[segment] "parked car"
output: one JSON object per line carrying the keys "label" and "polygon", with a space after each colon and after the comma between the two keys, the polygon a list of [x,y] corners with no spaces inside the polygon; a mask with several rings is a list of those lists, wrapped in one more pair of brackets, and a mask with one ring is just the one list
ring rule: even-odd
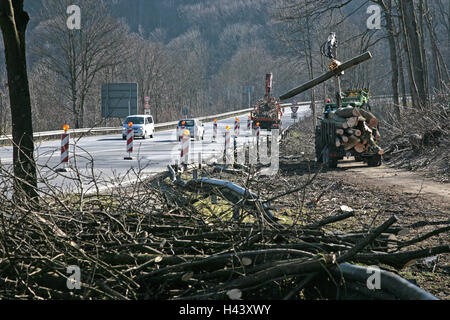
{"label": "parked car", "polygon": [[126,141],[127,133],[129,128],[128,124],[131,122],[133,123],[134,137],[142,137],[143,139],[152,138],[154,137],[154,123],[152,115],[133,115],[127,117],[123,124],[122,138]]}
{"label": "parked car", "polygon": [[180,141],[182,135],[186,129],[190,131],[190,137],[198,141],[204,139],[204,126],[199,120],[195,119],[184,119],[179,121],[176,132],[177,132],[177,137],[178,141]]}

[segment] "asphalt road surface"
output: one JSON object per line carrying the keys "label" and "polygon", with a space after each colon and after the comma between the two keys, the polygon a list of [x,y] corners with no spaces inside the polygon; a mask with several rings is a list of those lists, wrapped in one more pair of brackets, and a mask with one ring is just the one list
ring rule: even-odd
{"label": "asphalt road surface", "polygon": [[[176,140],[176,129],[156,132],[153,139],[135,139],[134,146],[133,160],[123,160],[127,156],[126,143],[122,138],[121,134],[75,138],[70,140],[70,167],[78,169],[64,173],[56,173],[55,169],[61,168],[60,157],[61,141],[37,142],[36,147],[35,158],[38,164],[39,189],[41,193],[51,192],[54,187],[62,188],[67,192],[95,192],[98,187],[102,189],[133,182],[141,178],[165,171],[168,165],[176,163],[180,158],[181,143]],[[197,164],[201,153],[202,163],[207,163],[223,152],[225,126],[230,126],[232,135],[234,130],[234,118],[218,121],[218,138],[216,142],[212,142],[213,128],[212,122],[204,123],[205,129],[205,136],[203,141],[197,141],[191,140],[190,159]],[[0,147],[0,162],[6,167],[11,167],[12,161],[12,147]],[[251,134],[247,129],[247,120],[249,115],[239,116],[241,120],[241,128],[238,143],[246,141]],[[294,123],[290,108],[286,108],[283,117],[283,129]],[[310,112],[309,106],[302,106],[297,113],[299,119]],[[261,135],[268,135],[266,131],[262,130]]]}

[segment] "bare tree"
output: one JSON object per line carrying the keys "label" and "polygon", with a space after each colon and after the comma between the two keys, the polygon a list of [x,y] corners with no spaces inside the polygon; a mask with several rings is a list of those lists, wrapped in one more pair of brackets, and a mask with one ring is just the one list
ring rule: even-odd
{"label": "bare tree", "polygon": [[7,123],[10,123],[10,107],[8,102],[7,99],[8,94],[7,89],[4,85],[6,81],[3,76],[0,76],[0,136],[10,133],[10,125]]}
{"label": "bare tree", "polygon": [[34,158],[34,149],[31,106],[27,69],[25,36],[29,18],[23,7],[23,0],[0,0],[0,26],[2,31],[4,43],[8,77],[8,82],[11,112],[12,124],[14,173],[15,177],[14,184],[16,199],[33,199],[37,198],[37,185],[36,166]]}
{"label": "bare tree", "polygon": [[392,81],[391,79],[392,87],[393,97],[396,115],[397,119],[399,119],[401,114],[400,108],[399,87],[399,78],[398,53],[396,44],[395,40],[396,34],[395,26],[393,20],[393,11],[392,0],[371,0],[378,4],[383,10],[386,22],[386,27],[387,35],[389,46],[390,56],[392,75]]}
{"label": "bare tree", "polygon": [[420,32],[419,23],[417,19],[417,16],[413,1],[399,0],[400,6],[403,38],[404,36],[405,49],[407,53],[408,69],[411,92],[413,98],[413,102],[416,107],[425,107],[428,102],[428,94],[426,86],[426,73],[422,47],[423,43],[421,39],[422,35]]}
{"label": "bare tree", "polygon": [[[425,12],[424,16],[428,33],[430,39],[432,58],[432,68],[433,72],[431,76],[433,85],[433,87],[437,89],[441,92],[445,91],[444,90],[444,84],[449,83],[449,75],[447,66],[444,58],[443,58],[436,34],[436,23],[432,23],[438,19],[433,19],[433,14],[436,10],[435,11],[432,4],[431,8],[428,4],[428,1],[425,1]],[[440,13],[445,15],[445,10],[443,10],[442,3],[439,1],[434,4],[434,5],[438,4],[438,8]],[[444,25],[448,35],[450,31],[448,24],[444,24],[450,20],[443,19]],[[447,14],[448,16],[448,9]]]}
{"label": "bare tree", "polygon": [[83,127],[85,119],[87,97],[98,74],[104,69],[121,64],[129,57],[125,43],[127,30],[120,22],[108,14],[107,8],[103,2],[92,0],[83,0],[78,2],[81,8],[82,20],[81,30],[70,30],[66,23],[68,16],[65,15],[67,8],[72,2],[68,0],[44,0],[44,7],[41,17],[42,21],[36,31],[36,44],[34,52],[50,70],[54,71],[65,85],[66,89],[63,93],[70,102],[76,128]]}
{"label": "bare tree", "polygon": [[167,107],[164,102],[166,95],[165,89],[167,80],[167,76],[173,68],[170,58],[163,44],[151,42],[140,37],[133,37],[130,41],[130,45],[134,54],[133,58],[123,67],[127,69],[127,79],[138,83],[140,100],[140,104],[143,109],[144,103],[144,99],[146,96],[150,97],[150,104],[152,109],[152,113],[156,121],[166,118],[168,120],[163,113],[163,106]]}

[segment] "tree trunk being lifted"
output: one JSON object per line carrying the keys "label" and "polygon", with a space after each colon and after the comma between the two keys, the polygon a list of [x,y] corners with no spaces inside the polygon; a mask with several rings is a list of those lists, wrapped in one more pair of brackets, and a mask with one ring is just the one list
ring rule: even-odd
{"label": "tree trunk being lifted", "polygon": [[299,87],[295,88],[284,94],[280,96],[280,100],[284,100],[289,99],[311,88],[316,86],[321,83],[326,81],[334,76],[340,75],[343,71],[349,68],[359,64],[363,62],[372,58],[371,52],[367,52],[360,55],[350,60],[345,62],[339,66],[334,70],[328,72],[324,74],[319,77],[307,82]]}

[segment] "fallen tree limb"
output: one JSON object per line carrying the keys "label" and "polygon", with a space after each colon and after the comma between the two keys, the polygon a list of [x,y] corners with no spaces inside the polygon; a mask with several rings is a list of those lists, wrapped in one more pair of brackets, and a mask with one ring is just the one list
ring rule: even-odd
{"label": "fallen tree limb", "polygon": [[314,228],[319,228],[325,225],[336,222],[341,221],[354,216],[354,212],[349,212],[347,213],[336,215],[329,217],[326,218],[313,224],[305,226],[305,228],[316,229]]}
{"label": "fallen tree limb", "polygon": [[393,267],[400,270],[406,266],[410,261],[431,256],[444,253],[450,253],[450,245],[445,245],[436,247],[413,251],[400,252],[396,253],[361,253],[357,254],[353,260],[358,262],[367,263],[382,263]]}
{"label": "fallen tree limb", "polygon": [[408,241],[403,242],[398,245],[399,248],[402,248],[420,242],[429,238],[436,235],[446,232],[450,231],[450,226],[448,226],[438,229],[435,230],[416,238],[412,239]]}

